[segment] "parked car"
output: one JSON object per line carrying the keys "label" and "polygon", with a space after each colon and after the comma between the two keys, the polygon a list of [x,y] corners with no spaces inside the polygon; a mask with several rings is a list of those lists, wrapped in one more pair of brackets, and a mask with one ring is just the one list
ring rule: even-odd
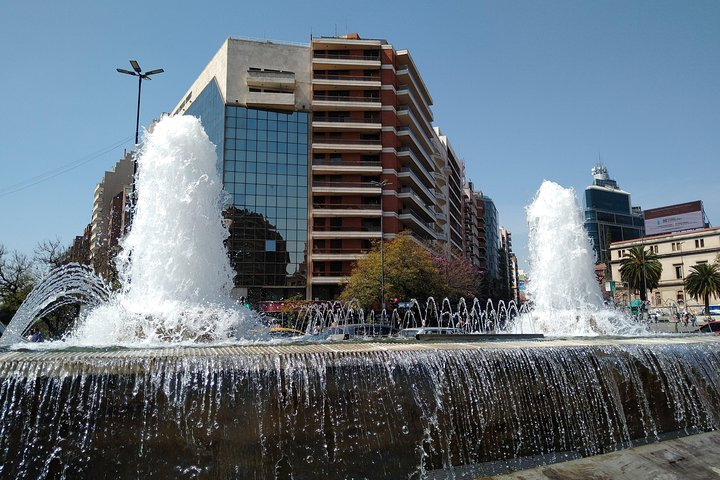
{"label": "parked car", "polygon": [[330,327],[321,332],[317,337],[323,339],[331,339],[335,340],[339,339],[360,338],[386,337],[397,335],[398,329],[389,325],[383,324],[349,324],[345,325]]}
{"label": "parked car", "polygon": [[694,332],[696,333],[709,333],[720,334],[720,321],[710,321]]}
{"label": "parked car", "polygon": [[457,328],[447,327],[418,327],[414,328],[407,328],[403,329],[399,332],[399,336],[403,337],[414,338],[420,334],[434,334],[441,335],[456,334],[460,334],[464,333],[461,329]]}

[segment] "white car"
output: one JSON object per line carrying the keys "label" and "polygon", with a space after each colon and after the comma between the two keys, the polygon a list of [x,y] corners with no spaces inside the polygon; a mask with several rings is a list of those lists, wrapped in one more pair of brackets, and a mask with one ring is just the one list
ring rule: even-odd
{"label": "white car", "polygon": [[400,330],[399,335],[400,337],[415,338],[421,334],[436,334],[441,335],[456,334],[460,334],[464,333],[461,329],[457,328],[447,327],[418,327],[416,328],[408,328]]}

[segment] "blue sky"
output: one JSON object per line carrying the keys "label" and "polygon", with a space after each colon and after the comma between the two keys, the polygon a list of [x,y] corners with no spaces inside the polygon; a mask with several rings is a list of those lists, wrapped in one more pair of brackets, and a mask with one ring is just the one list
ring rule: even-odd
{"label": "blue sky", "polygon": [[527,229],[524,209],[545,178],[581,192],[591,181],[590,170],[600,157],[622,188],[632,193],[633,204],[648,208],[701,199],[713,226],[720,223],[720,1],[628,0],[400,2],[372,1],[266,2],[143,2],[42,1],[4,2],[0,9],[0,90],[4,94],[0,119],[0,245],[30,253],[39,241],[57,239],[68,245],[90,220],[94,186],[134,142],[137,86],[133,78],[116,73],[115,68],[129,68],[128,59],[137,59],[144,70],[164,68],[166,72],[143,84],[141,126],[172,109],[227,36],[308,43],[312,36],[357,32],[367,38],[385,38],[397,49],[409,49],[433,98],[435,122],[450,139],[457,154],[465,160],[468,178],[497,203],[501,223],[512,231],[515,252],[522,261],[527,257]]}

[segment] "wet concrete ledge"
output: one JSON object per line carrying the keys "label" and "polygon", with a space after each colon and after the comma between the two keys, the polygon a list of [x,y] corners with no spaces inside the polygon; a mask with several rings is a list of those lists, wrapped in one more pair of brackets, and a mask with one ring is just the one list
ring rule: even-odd
{"label": "wet concrete ledge", "polygon": [[661,479],[666,480],[681,480],[690,479],[703,480],[720,477],[720,432],[714,431],[627,449],[607,454],[590,457],[491,477],[481,477],[477,479],[508,480],[584,480],[588,479],[627,480]]}
{"label": "wet concrete ledge", "polygon": [[200,345],[173,347],[123,348],[65,348],[61,345],[37,345],[30,348],[12,349],[0,351],[0,363],[22,361],[33,361],[42,362],[102,359],[163,358],[193,357],[204,358],[212,357],[267,356],[313,354],[329,354],[414,351],[430,351],[520,349],[535,349],[550,348],[625,345],[641,345],[650,347],[654,345],[712,344],[720,346],[720,336],[708,334],[696,335],[662,335],[642,337],[576,337],[558,338],[548,337],[536,339],[519,339],[508,336],[508,340],[502,340],[503,335],[476,335],[474,341],[393,341],[371,342],[360,341],[314,342],[304,343],[282,342],[214,345]]}

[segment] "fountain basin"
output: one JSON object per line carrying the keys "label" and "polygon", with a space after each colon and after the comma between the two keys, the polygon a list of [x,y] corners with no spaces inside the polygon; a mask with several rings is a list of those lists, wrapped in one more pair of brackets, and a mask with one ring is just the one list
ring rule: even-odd
{"label": "fountain basin", "polygon": [[720,341],[714,336],[631,338],[574,338],[482,343],[403,342],[242,345],[145,349],[0,351],[0,476],[10,478],[144,477],[167,478],[432,478],[452,473],[460,479],[526,466],[528,457],[550,462],[604,453],[673,436],[717,429],[720,424]]}

